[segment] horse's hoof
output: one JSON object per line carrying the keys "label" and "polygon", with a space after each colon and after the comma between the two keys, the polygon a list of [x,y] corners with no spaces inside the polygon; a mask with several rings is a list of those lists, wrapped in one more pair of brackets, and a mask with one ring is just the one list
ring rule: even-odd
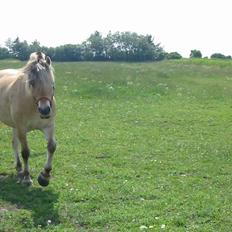
{"label": "horse's hoof", "polygon": [[23,171],[19,171],[21,172],[18,172],[17,181],[17,183],[21,183],[23,181],[24,177],[24,175]]}
{"label": "horse's hoof", "polygon": [[30,186],[34,183],[33,182],[30,177],[24,177],[24,179],[20,182],[24,185],[26,186]]}
{"label": "horse's hoof", "polygon": [[38,179],[37,179],[39,184],[44,187],[46,187],[49,183],[49,179],[44,176],[42,172],[41,172],[39,176],[38,175]]}

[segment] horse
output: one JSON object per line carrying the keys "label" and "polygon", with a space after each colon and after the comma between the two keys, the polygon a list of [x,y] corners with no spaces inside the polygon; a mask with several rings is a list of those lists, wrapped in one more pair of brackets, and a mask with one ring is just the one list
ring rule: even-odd
{"label": "horse", "polygon": [[[54,94],[55,88],[54,86],[55,82],[54,71],[50,57],[41,52],[36,52],[31,54],[29,59],[25,66],[19,69],[10,69],[0,70],[0,121],[13,129],[12,147],[14,152],[18,182],[30,186],[32,183],[29,167],[29,162],[30,150],[28,145],[27,136],[28,133],[33,130],[39,130],[43,132],[47,141],[47,160],[43,169],[38,177],[38,183],[42,186],[48,186],[51,175],[53,155],[56,149],[55,130],[55,124],[56,106]],[[19,154],[19,144],[21,144],[21,153],[23,161],[23,166]]]}

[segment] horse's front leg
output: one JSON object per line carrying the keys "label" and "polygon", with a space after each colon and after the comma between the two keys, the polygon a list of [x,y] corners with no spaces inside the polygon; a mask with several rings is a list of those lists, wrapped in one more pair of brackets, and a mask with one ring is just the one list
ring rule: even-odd
{"label": "horse's front leg", "polygon": [[54,125],[51,126],[43,130],[44,133],[47,141],[47,161],[44,167],[44,169],[40,174],[38,178],[38,181],[41,186],[47,186],[49,183],[50,177],[50,173],[52,169],[52,165],[53,155],[56,149],[56,143],[54,133]]}
{"label": "horse's front leg", "polygon": [[19,177],[21,177],[21,180],[23,184],[30,185],[32,184],[32,181],[30,176],[29,167],[29,160],[30,152],[27,141],[26,131],[17,129],[17,135],[19,142],[20,140],[21,146],[21,152],[24,164],[23,171],[21,172],[19,172]]}

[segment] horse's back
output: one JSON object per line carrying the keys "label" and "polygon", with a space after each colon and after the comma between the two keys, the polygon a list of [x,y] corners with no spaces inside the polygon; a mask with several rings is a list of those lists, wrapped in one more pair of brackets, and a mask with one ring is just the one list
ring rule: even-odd
{"label": "horse's back", "polygon": [[18,74],[19,73],[19,69],[3,69],[5,70],[0,70],[0,78],[2,78],[4,76],[13,76]]}
{"label": "horse's back", "polygon": [[[20,70],[18,69],[3,69],[5,70],[0,70],[0,88],[2,92],[4,88],[5,89],[10,89],[8,88],[10,84],[14,83],[16,79],[17,79],[20,74]],[[0,94],[1,96],[1,92]]]}
{"label": "horse's back", "polygon": [[14,126],[14,124],[11,113],[12,101],[10,101],[11,97],[15,92],[14,83],[16,83],[18,77],[20,73],[19,70],[15,69],[6,69],[4,70],[0,70],[0,121],[10,126]]}

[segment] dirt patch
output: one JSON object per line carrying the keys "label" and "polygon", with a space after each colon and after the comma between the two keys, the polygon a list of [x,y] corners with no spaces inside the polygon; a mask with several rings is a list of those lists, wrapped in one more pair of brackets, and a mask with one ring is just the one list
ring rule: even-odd
{"label": "dirt patch", "polygon": [[16,211],[21,210],[19,209],[21,208],[16,205],[3,205],[5,206],[0,206],[0,214],[5,213],[11,211]]}

